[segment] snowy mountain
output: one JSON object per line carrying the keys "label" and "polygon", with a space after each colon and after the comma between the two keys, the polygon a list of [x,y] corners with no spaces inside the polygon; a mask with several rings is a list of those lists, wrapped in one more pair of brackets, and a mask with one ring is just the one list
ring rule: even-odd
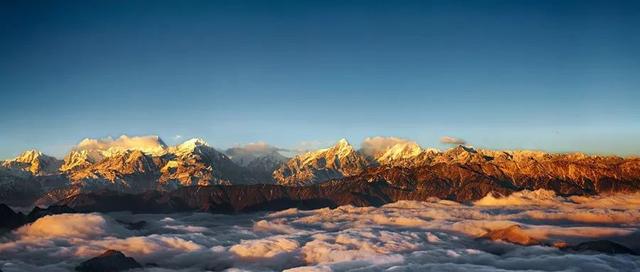
{"label": "snowy mountain", "polygon": [[225,153],[233,162],[247,169],[262,183],[273,183],[272,173],[289,159],[278,152],[281,150],[265,143],[258,142],[260,143],[253,143],[242,146],[233,147],[226,150]]}
{"label": "snowy mountain", "polygon": [[280,149],[261,143],[239,146],[220,152],[201,139],[191,139],[174,146],[168,146],[157,136],[130,137],[122,136],[115,139],[84,139],[65,156],[64,162],[32,149],[0,164],[0,197],[7,203],[26,206],[45,192],[49,203],[80,193],[105,189],[128,193],[137,193],[151,190],[170,191],[186,186],[203,185],[239,185],[264,183],[291,186],[304,186],[328,182],[334,184],[348,182],[355,186],[377,181],[401,188],[416,188],[438,196],[454,195],[460,199],[473,199],[492,191],[499,193],[523,189],[533,190],[541,188],[555,191],[562,194],[582,194],[606,192],[637,191],[640,187],[640,159],[609,156],[591,156],[579,153],[554,154],[537,151],[501,151],[478,149],[462,145],[443,151],[424,149],[413,141],[391,137],[368,137],[358,151],[345,138],[330,147],[309,152],[287,159],[279,153]]}
{"label": "snowy mountain", "polygon": [[419,155],[423,152],[422,148],[415,142],[403,142],[401,143],[397,143],[390,147],[379,156],[374,157],[374,159],[378,164],[383,165],[390,165],[403,160],[411,159]]}
{"label": "snowy mountain", "polygon": [[366,158],[359,152],[356,151],[350,143],[345,139],[341,139],[332,147],[302,154],[293,158],[281,166],[272,173],[274,178],[280,185],[297,186],[314,184],[333,179],[337,179],[357,174],[365,170],[368,165]]}
{"label": "snowy mountain", "polygon": [[121,155],[128,151],[137,150],[152,156],[160,156],[166,153],[167,145],[157,136],[138,136],[130,137],[125,134],[114,140],[113,138],[97,139],[93,139],[85,138],[65,156],[64,163],[61,168],[61,172],[66,172],[84,168],[99,162],[107,158]]}
{"label": "snowy mountain", "polygon": [[11,169],[25,171],[29,172],[34,175],[39,176],[57,174],[61,165],[62,165],[62,161],[50,156],[48,156],[37,150],[29,150],[24,152],[14,159],[8,160],[2,162],[2,166]]}
{"label": "snowy mountain", "polygon": [[168,160],[161,166],[161,174],[159,182],[162,187],[175,188],[179,186],[201,185],[224,184],[246,184],[255,183],[255,178],[250,175],[250,173],[235,163],[224,154],[216,150],[201,139],[194,138],[174,147],[169,148],[167,153],[162,158]]}

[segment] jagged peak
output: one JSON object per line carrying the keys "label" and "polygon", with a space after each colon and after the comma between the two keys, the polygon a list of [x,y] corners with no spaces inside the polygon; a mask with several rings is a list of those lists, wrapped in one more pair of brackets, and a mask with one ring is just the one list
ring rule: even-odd
{"label": "jagged peak", "polygon": [[424,152],[427,153],[431,153],[435,154],[443,152],[442,151],[436,148],[428,147],[430,148],[426,148],[422,151]]}
{"label": "jagged peak", "polygon": [[344,138],[342,138],[338,141],[337,141],[335,145],[329,149],[340,150],[348,151],[353,150],[353,146]]}
{"label": "jagged peak", "polygon": [[36,149],[31,149],[23,152],[13,159],[12,160],[12,161],[23,162],[31,162],[45,156],[50,157],[45,155],[40,151]]}
{"label": "jagged peak", "polygon": [[319,158],[330,156],[338,156],[340,159],[356,151],[350,143],[344,138],[342,138],[333,145],[327,148],[315,150],[316,151],[311,151],[298,155],[293,158],[295,160],[301,160],[305,164],[306,164]]}
{"label": "jagged peak", "polygon": [[471,146],[459,145],[455,147],[448,150],[447,151],[447,152],[456,153],[462,152],[469,153],[477,153],[477,151]]}
{"label": "jagged peak", "polygon": [[34,175],[46,175],[55,173],[58,169],[62,162],[54,157],[48,156],[39,151],[35,149],[31,149],[23,152],[14,159],[7,160],[0,163],[4,166],[16,170],[25,171],[29,172]]}
{"label": "jagged peak", "polygon": [[336,144],[329,148],[317,151],[316,154],[318,155],[327,154],[325,155],[336,156],[342,158],[347,156],[357,151],[355,149],[345,138],[343,138],[339,140]]}
{"label": "jagged peak", "polygon": [[399,142],[390,147],[379,157],[377,159],[378,162],[383,163],[401,159],[406,159],[414,157],[418,155],[424,151],[416,142],[410,141],[406,141],[404,142]]}
{"label": "jagged peak", "polygon": [[208,143],[204,140],[200,138],[193,138],[184,142],[176,147],[180,150],[191,151],[201,146],[205,146],[209,147]]}
{"label": "jagged peak", "polygon": [[341,139],[337,141],[336,146],[350,146],[350,144],[346,138],[341,138]]}
{"label": "jagged peak", "polygon": [[21,158],[23,156],[40,156],[44,154],[40,151],[36,149],[30,149],[25,151],[20,154]]}

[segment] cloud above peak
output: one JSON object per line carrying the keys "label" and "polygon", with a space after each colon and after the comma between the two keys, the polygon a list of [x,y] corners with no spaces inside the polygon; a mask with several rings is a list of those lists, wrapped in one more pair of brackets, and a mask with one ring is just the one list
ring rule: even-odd
{"label": "cloud above peak", "polygon": [[460,138],[453,137],[449,136],[444,136],[440,138],[440,142],[444,144],[465,145],[464,144],[468,143],[466,141]]}
{"label": "cloud above peak", "polygon": [[107,150],[111,148],[123,149],[124,150],[139,150],[152,153],[164,150],[168,146],[157,136],[152,135],[146,136],[131,136],[123,135],[115,139],[110,137],[99,139],[91,139],[87,138],[81,141],[74,149],[79,150]]}
{"label": "cloud above peak", "polygon": [[259,142],[250,143],[233,147],[228,149],[226,153],[232,153],[237,155],[254,154],[267,154],[280,151],[288,151],[285,149],[279,148],[262,141],[257,141]]}
{"label": "cloud above peak", "polygon": [[375,156],[379,155],[387,150],[392,147],[398,144],[416,144],[415,142],[410,140],[396,137],[389,137],[378,136],[374,137],[368,137],[364,139],[361,145],[362,152],[367,156]]}

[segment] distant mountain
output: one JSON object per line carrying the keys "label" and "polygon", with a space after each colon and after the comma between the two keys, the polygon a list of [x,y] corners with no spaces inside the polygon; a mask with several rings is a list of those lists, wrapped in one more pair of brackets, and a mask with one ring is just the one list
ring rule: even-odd
{"label": "distant mountain", "polygon": [[168,159],[161,168],[160,184],[165,187],[170,188],[175,188],[180,186],[222,184],[247,184],[256,183],[256,180],[247,170],[236,164],[224,154],[216,150],[201,139],[191,139],[177,146],[168,149],[168,153],[163,156],[163,159]]}
{"label": "distant mountain", "polygon": [[[142,193],[148,191],[169,191],[191,186],[273,184],[297,187],[328,183],[326,190],[344,189],[353,185],[360,189],[368,184],[388,184],[394,194],[399,194],[397,190],[413,192],[411,198],[431,196],[462,201],[477,199],[484,196],[489,192],[506,193],[522,190],[548,189],[562,195],[640,191],[640,158],[623,158],[612,156],[591,156],[579,153],[554,154],[537,151],[498,151],[478,149],[462,145],[443,151],[424,149],[414,142],[398,138],[368,138],[368,144],[357,150],[343,138],[331,147],[309,152],[287,159],[279,153],[280,149],[261,143],[228,149],[223,153],[210,146],[202,139],[192,139],[175,146],[167,146],[156,136],[132,137],[123,136],[116,139],[84,140],[66,155],[64,162],[36,151],[28,151],[13,159],[0,163],[0,200],[11,205],[29,205],[39,198],[39,204],[50,204],[75,195],[103,191],[114,191],[126,193]],[[403,198],[403,194],[391,196],[379,195],[375,197],[394,199]],[[340,194],[331,197],[347,197]]]}
{"label": "distant mountain", "polygon": [[547,189],[562,195],[607,193],[612,192],[632,192],[640,190],[640,158],[623,158],[612,156],[589,156],[580,153],[566,154],[552,154],[534,151],[505,151],[477,150],[463,145],[443,152],[426,151],[415,157],[398,163],[392,166],[382,166],[369,168],[358,175],[351,176],[341,181],[384,181],[394,185],[410,189],[425,190],[441,196],[455,195],[455,198],[466,200],[481,197],[489,191],[509,191]]}
{"label": "distant mountain", "polygon": [[[237,164],[224,154],[216,150],[201,139],[192,139],[176,146],[167,146],[158,136],[129,137],[123,136],[115,139],[84,139],[66,155],[63,162],[34,150],[25,152],[15,159],[3,161],[0,165],[0,196],[5,196],[6,202],[16,205],[28,203],[43,194],[50,191],[58,197],[64,197],[72,194],[97,190],[112,190],[131,193],[143,192],[150,190],[172,190],[183,186],[225,184],[252,184],[265,179],[252,171],[251,168],[270,167],[274,166],[260,166],[259,162],[268,165],[270,157],[259,157],[244,167]],[[269,172],[266,179],[267,183],[272,183]]]}
{"label": "distant mountain", "polygon": [[258,179],[260,183],[274,183],[275,181],[272,176],[272,173],[283,164],[290,159],[280,154],[280,149],[263,143],[253,143],[244,146],[240,146],[227,149],[225,153],[233,162],[247,169]]}
{"label": "distant mountain", "polygon": [[158,137],[155,145],[146,140],[146,149],[133,146],[101,146],[101,149],[86,149],[74,150],[66,157],[68,158],[64,173],[71,180],[72,184],[79,185],[86,189],[106,188],[129,192],[140,192],[148,190],[159,190],[174,189],[181,186],[222,184],[244,184],[256,182],[254,178],[247,171],[230,160],[227,156],[211,147],[202,139],[190,139],[179,145],[167,147]]}
{"label": "distant mountain", "polygon": [[29,150],[24,152],[17,157],[13,159],[4,161],[0,164],[3,166],[10,169],[29,172],[33,175],[40,176],[55,174],[57,174],[63,162],[51,156],[48,156],[37,150]]}
{"label": "distant mountain", "polygon": [[403,143],[398,143],[391,146],[383,152],[378,155],[373,157],[374,161],[381,165],[391,165],[401,161],[404,161],[415,158],[423,152],[422,148],[418,144],[414,142],[401,142]]}
{"label": "distant mountain", "polygon": [[320,183],[332,179],[337,179],[358,174],[365,170],[369,164],[366,159],[361,153],[356,151],[345,139],[341,139],[332,147],[302,154],[293,158],[281,166],[272,173],[274,178],[280,185],[297,186],[309,185]]}
{"label": "distant mountain", "polygon": [[136,150],[155,157],[165,154],[168,147],[158,136],[149,136],[131,137],[123,135],[114,140],[110,138],[104,139],[84,139],[65,156],[64,163],[60,169],[63,172],[72,172],[79,169],[85,168],[101,161],[107,158],[119,156],[128,151],[132,151]]}

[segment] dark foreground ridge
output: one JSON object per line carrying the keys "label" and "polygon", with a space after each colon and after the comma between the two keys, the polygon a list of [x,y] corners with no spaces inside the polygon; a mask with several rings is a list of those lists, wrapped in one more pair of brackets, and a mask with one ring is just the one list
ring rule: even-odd
{"label": "dark foreground ridge", "polygon": [[[510,183],[487,179],[476,180],[472,182],[452,182],[444,180],[433,180],[429,182],[397,182],[393,184],[380,180],[363,181],[359,179],[348,179],[301,187],[273,185],[224,185],[183,187],[167,192],[151,191],[139,194],[130,194],[111,191],[92,192],[75,194],[55,203],[59,205],[69,207],[80,212],[97,212],[128,211],[140,213],[165,213],[194,211],[218,213],[236,213],[281,210],[289,208],[310,209],[329,207],[333,208],[343,205],[366,206],[378,206],[402,200],[424,201],[434,197],[461,202],[465,202],[479,199],[490,193],[504,195],[527,188],[519,188]],[[541,188],[562,192],[552,187]],[[589,194],[580,190],[577,194]]]}
{"label": "dark foreground ridge", "polygon": [[0,234],[4,231],[11,230],[15,229],[25,224],[31,223],[42,217],[49,215],[68,213],[74,213],[74,210],[66,206],[53,205],[46,208],[34,207],[30,213],[26,215],[20,212],[15,212],[8,206],[4,204],[0,203]]}
{"label": "dark foreground ridge", "polygon": [[135,259],[126,256],[121,252],[114,250],[107,250],[102,254],[96,257],[90,259],[84,262],[77,266],[75,270],[81,272],[113,272],[124,271],[136,268],[143,268]]}

